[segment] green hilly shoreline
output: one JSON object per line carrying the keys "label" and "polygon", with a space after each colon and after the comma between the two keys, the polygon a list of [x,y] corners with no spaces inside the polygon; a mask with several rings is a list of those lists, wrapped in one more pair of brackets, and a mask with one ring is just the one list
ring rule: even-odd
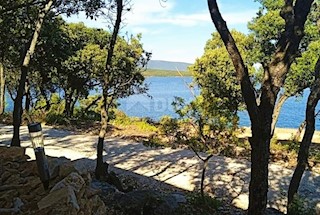
{"label": "green hilly shoreline", "polygon": [[191,72],[187,71],[182,71],[179,73],[178,71],[168,70],[150,69],[147,70],[141,73],[146,77],[153,77],[151,76],[160,77],[170,77],[179,76],[188,77],[192,76]]}

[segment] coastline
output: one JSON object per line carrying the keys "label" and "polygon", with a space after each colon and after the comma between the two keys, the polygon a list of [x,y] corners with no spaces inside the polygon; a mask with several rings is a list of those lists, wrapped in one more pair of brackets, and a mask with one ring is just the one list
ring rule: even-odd
{"label": "coastline", "polygon": [[[280,128],[276,127],[275,131],[274,136],[276,136],[278,140],[289,140],[294,136],[298,129],[299,128]],[[246,126],[243,126],[242,129],[244,129],[243,133],[239,135],[241,136],[239,137],[249,137],[251,136],[251,132],[250,127]],[[315,130],[312,141],[313,143],[317,143],[320,144],[320,132],[319,130]],[[300,136],[299,142],[300,141],[301,141],[303,137],[305,130],[303,130]]]}

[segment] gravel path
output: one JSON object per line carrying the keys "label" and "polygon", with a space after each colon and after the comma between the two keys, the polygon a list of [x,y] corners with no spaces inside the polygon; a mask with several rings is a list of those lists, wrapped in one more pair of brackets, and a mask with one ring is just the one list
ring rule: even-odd
{"label": "gravel path", "polygon": [[[105,139],[104,154],[107,162],[115,167],[153,178],[160,183],[167,183],[186,190],[198,190],[200,186],[200,181],[202,164],[192,151],[181,149],[172,149],[168,148],[160,149],[149,148],[144,146],[140,143],[114,138],[109,138]],[[206,176],[206,190],[220,197],[226,197],[236,206],[246,210],[248,203],[248,185],[250,177],[250,162],[245,160],[214,156],[209,163]],[[96,149],[97,136],[83,135],[67,131],[54,129],[45,125],[43,128],[45,137],[45,150],[47,155],[54,156],[64,156],[73,160],[81,158],[96,159]],[[268,203],[269,207],[285,211],[286,199],[286,193],[293,170],[274,164],[270,164]],[[304,197],[313,202],[320,202],[320,175],[307,171],[303,177],[299,192]],[[0,125],[0,145],[9,145],[12,137],[12,126]],[[34,160],[34,155],[28,135],[26,126],[21,126],[21,145],[27,148],[26,153]]]}

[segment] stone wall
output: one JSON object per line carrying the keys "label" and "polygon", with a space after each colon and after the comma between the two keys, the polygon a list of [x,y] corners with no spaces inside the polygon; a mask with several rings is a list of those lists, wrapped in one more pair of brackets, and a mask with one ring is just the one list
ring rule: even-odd
{"label": "stone wall", "polygon": [[25,154],[25,149],[18,147],[0,147],[0,214],[15,214],[15,213],[30,214],[106,214],[106,206],[98,195],[99,190],[93,189],[90,185],[92,180],[90,174],[87,169],[75,166],[71,161],[65,158],[48,158],[51,176],[49,190],[45,191],[38,176],[37,166],[35,161],[27,161],[28,157]]}

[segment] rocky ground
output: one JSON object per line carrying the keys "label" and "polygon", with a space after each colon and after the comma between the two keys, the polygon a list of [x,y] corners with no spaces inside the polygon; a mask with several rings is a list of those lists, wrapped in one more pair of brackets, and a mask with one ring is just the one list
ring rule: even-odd
{"label": "rocky ground", "polygon": [[[170,185],[173,192],[181,190],[191,191],[199,189],[200,175],[202,164],[191,151],[184,149],[172,149],[168,148],[154,149],[143,146],[143,144],[115,138],[108,138],[105,142],[105,160],[115,169],[121,169],[129,174],[134,174],[139,184],[147,184],[147,189],[152,190],[166,190],[166,186]],[[223,200],[224,202],[232,204],[244,210],[247,208],[248,200],[248,187],[250,168],[250,163],[245,160],[215,156],[210,161],[206,177],[206,191]],[[94,168],[95,150],[97,136],[83,135],[66,131],[53,129],[50,127],[44,127],[46,150],[46,154],[57,157],[64,156],[73,160],[86,158],[84,166]],[[270,168],[268,207],[285,212],[286,198],[286,193],[293,170],[271,163]],[[318,174],[307,171],[304,175],[299,193],[308,201],[316,203],[320,201],[320,178]],[[12,126],[0,126],[0,145],[8,145],[12,136]],[[26,127],[22,127],[21,131],[22,141],[22,146],[27,147],[26,152],[31,158],[35,158],[29,142]],[[179,193],[176,197],[181,200]],[[139,193],[136,195],[144,196]]]}
{"label": "rocky ground", "polygon": [[90,186],[92,181],[90,174],[83,170],[76,171],[73,165],[66,159],[53,158],[49,160],[51,175],[50,190],[45,190],[38,176],[37,166],[35,161],[26,161],[29,157],[25,155],[25,149],[18,147],[0,147],[0,173],[1,177],[0,192],[0,214],[88,214],[105,214],[106,208],[104,203],[97,194],[99,193]]}
{"label": "rocky ground", "polygon": [[155,189],[150,189],[148,178],[141,180],[141,176],[126,173],[123,170],[112,168],[108,182],[95,180],[93,176],[94,162],[95,161],[85,158],[72,161],[64,157],[57,158],[48,156],[48,164],[51,177],[48,189],[44,189],[38,175],[37,166],[35,161],[26,161],[30,158],[25,154],[25,148],[19,147],[11,147],[1,146],[0,151],[0,214],[53,214],[81,214],[85,215],[89,214],[104,215],[135,215],[146,214],[151,215],[184,214],[241,214],[242,211],[231,207],[221,206],[217,209],[213,207],[208,209],[194,204],[190,199],[191,195],[184,191],[180,190],[168,185],[164,185]]}

